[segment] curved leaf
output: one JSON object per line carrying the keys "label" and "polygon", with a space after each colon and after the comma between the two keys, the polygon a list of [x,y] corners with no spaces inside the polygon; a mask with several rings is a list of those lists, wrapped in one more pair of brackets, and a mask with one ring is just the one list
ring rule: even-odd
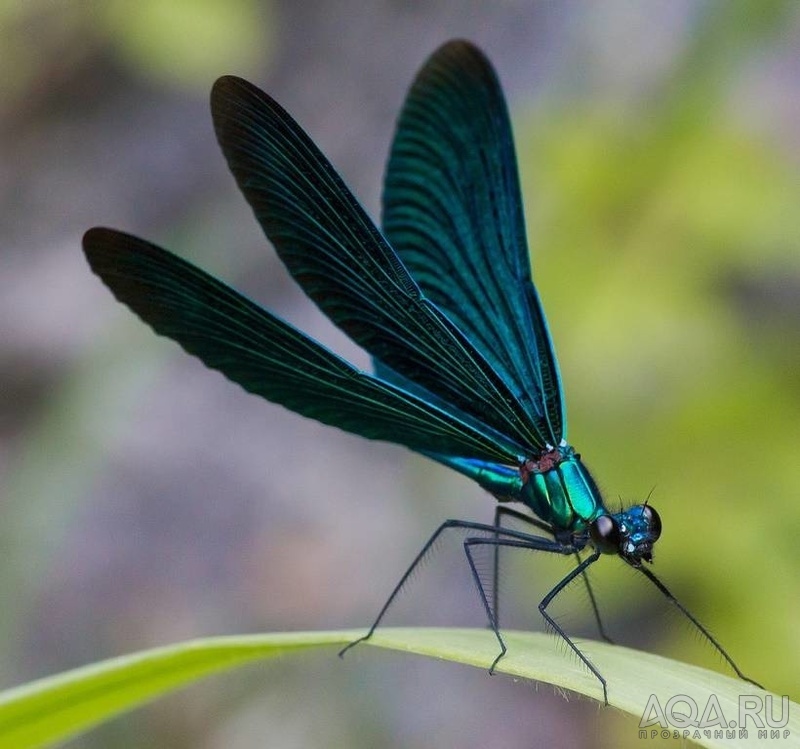
{"label": "curved leaf", "polygon": [[[209,675],[261,660],[315,647],[344,645],[364,633],[360,631],[305,632],[221,637],[194,640],[107,660],[23,685],[0,693],[0,747],[19,749],[44,746],[73,736],[110,718]],[[662,708],[674,695],[689,695],[702,711],[713,693],[726,720],[737,719],[739,695],[753,695],[762,699],[768,693],[737,679],[644,652],[590,641],[580,644],[608,680],[609,704],[641,719],[651,695],[656,695]],[[497,672],[544,682],[602,701],[602,691],[596,680],[575,660],[565,656],[552,635],[508,631],[504,635],[510,651],[497,667]],[[496,641],[488,629],[384,628],[375,633],[368,645],[488,668],[496,656]],[[705,747],[753,747],[754,728],[749,739],[738,738],[738,728],[734,738],[714,737],[715,730],[689,737]],[[800,705],[791,703],[786,729],[795,740],[800,734]]]}

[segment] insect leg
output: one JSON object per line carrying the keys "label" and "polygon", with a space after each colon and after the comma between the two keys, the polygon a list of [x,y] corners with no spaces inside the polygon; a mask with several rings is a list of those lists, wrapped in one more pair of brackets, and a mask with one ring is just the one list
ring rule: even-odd
{"label": "insect leg", "polygon": [[539,605],[539,611],[553,629],[567,644],[585,665],[600,682],[603,688],[604,702],[608,705],[606,681],[598,670],[580,650],[553,618],[547,613],[546,608],[556,596],[560,592],[576,577],[583,574],[588,567],[600,557],[600,551],[595,551],[584,560],[557,584],[542,600]]}
{"label": "insect leg", "polygon": [[[494,524],[499,531],[502,527],[502,517],[510,517],[533,526],[548,533],[553,534],[550,526],[542,521],[527,514],[501,504],[495,506]],[[494,544],[492,584],[493,588],[492,606],[495,623],[499,626],[499,574],[500,544]],[[495,532],[494,539],[500,539],[500,532]]]}
{"label": "insect leg", "polygon": [[[552,529],[547,523],[517,510],[498,504],[495,510],[494,524],[500,528],[502,524],[502,517],[511,517],[534,526],[539,529],[552,534]],[[587,591],[594,616],[599,633],[606,642],[613,644],[613,640],[605,631],[600,614],[598,605],[587,573],[584,569],[582,575]],[[496,544],[494,553],[493,570],[493,587],[494,595],[492,599],[494,618],[499,627],[499,550],[500,546]],[[575,555],[577,565],[581,563],[581,559],[578,550]]]}
{"label": "insect leg", "polygon": [[370,638],[397,597],[409,579],[413,572],[428,553],[439,537],[446,531],[451,529],[484,532],[494,535],[500,534],[503,538],[498,540],[511,539],[529,539],[530,535],[509,529],[499,529],[495,526],[482,523],[450,519],[441,524],[425,544],[401,578],[382,607],[373,623],[366,634],[350,643],[339,652],[340,657],[357,644]]}
{"label": "insect leg", "polygon": [[[599,609],[589,578],[588,574],[584,568],[582,575],[588,594],[595,618],[599,633],[604,640],[610,644],[614,644],[614,642],[606,633],[601,620]],[[581,561],[579,553],[575,551],[575,557],[577,562],[580,563]]]}
{"label": "insect leg", "polygon": [[653,572],[643,566],[630,565],[647,577],[670,602],[676,606],[679,610],[698,630],[711,644],[720,654],[740,678],[758,687],[763,689],[762,685],[746,676],[738,667],[726,651],[708,630],[685,608],[656,576]]}
{"label": "insect leg", "polygon": [[[494,513],[494,523],[498,528],[502,527],[502,517],[511,517],[540,529],[548,533],[552,533],[551,527],[540,520],[510,507],[502,505],[496,505]],[[500,590],[499,586],[500,570],[500,545],[496,545],[494,553],[494,563],[492,579],[494,594],[492,601],[492,609],[494,613],[494,619],[498,626],[500,625]],[[584,570],[582,575],[583,581],[586,585],[586,591],[589,595],[589,599],[600,636],[607,642],[613,645],[614,641],[607,635],[603,625],[603,621],[600,617],[600,611],[588,573]],[[575,564],[581,564],[580,552],[575,551]]]}
{"label": "insect leg", "polygon": [[[566,555],[574,553],[576,549],[570,545],[536,536],[527,535],[523,538],[470,537],[464,540],[465,552],[489,622],[502,650],[492,664],[489,670],[491,674],[507,650],[496,621],[473,557],[472,547],[490,545],[533,550]],[[585,560],[556,585],[539,605],[540,612],[560,636],[565,640],[603,684],[605,689],[605,682],[597,670],[579,650],[564,632],[544,610],[555,595],[599,557],[599,551]],[[495,533],[499,530],[495,525]]]}

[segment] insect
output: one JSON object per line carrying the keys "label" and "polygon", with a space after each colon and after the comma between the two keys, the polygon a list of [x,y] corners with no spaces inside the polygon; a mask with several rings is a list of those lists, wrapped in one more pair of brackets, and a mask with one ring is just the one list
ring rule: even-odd
{"label": "insect", "polygon": [[[219,280],[156,245],[112,229],[92,228],[82,240],[89,265],[117,297],[154,329],[246,389],[305,416],[364,437],[401,444],[470,477],[499,501],[492,524],[449,519],[436,530],[395,588],[366,635],[344,649],[370,637],[418,563],[442,534],[454,528],[466,533],[463,549],[499,650],[491,671],[506,652],[495,600],[480,577],[475,560],[479,547],[494,553],[496,590],[497,552],[505,546],[576,557],[576,565],[539,603],[540,613],[601,684],[607,704],[607,681],[548,612],[549,603],[575,578],[584,578],[601,632],[605,637],[586,571],[603,555],[616,555],[655,585],[693,624],[741,678],[746,678],[723,648],[648,568],[662,525],[658,514],[647,502],[610,513],[593,478],[566,437],[566,423],[559,369],[539,298],[532,282],[510,119],[497,76],[484,54],[469,42],[455,40],[435,51],[415,79],[399,119],[387,170],[383,200],[383,232],[379,231],[308,135],[276,102],[244,79],[221,77],[212,88],[211,105],[216,135],[235,179],[289,272],[325,314],[374,358],[374,373],[363,372]],[[528,524],[530,533],[502,526],[507,516]],[[507,506],[520,502],[531,514]]]}

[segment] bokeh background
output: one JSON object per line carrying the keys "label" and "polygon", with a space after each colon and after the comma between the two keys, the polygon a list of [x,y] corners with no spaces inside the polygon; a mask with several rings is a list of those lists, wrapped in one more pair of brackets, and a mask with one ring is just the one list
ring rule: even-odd
{"label": "bokeh background", "polygon": [[[405,450],[346,436],[247,395],[141,325],[91,275],[80,251],[81,232],[97,223],[136,232],[191,258],[362,365],[368,360],[328,324],[290,281],[235,188],[214,139],[206,96],[217,75],[236,72],[260,84],[289,109],[329,156],[373,216],[378,216],[383,166],[403,96],[421,62],[443,41],[460,35],[480,44],[496,65],[510,102],[520,159],[534,272],[554,334],[567,391],[571,439],[591,465],[611,504],[651,499],[665,521],[654,570],[719,638],[744,670],[777,692],[800,698],[800,491],[800,8],[795,2],[652,0],[457,2],[274,0],[11,1],[0,5],[0,595],[0,685],[6,686],[114,655],[201,635],[365,626],[431,530],[446,517],[490,520],[494,503],[474,485]],[[73,747],[593,747],[637,745],[637,721],[543,687],[458,666],[362,648],[344,661],[323,650],[210,680],[71,742]],[[722,670],[720,659],[637,575],[608,559],[594,576],[607,626],[618,641]],[[393,623],[484,625],[458,546],[444,545],[395,608]],[[563,560],[507,558],[502,607],[509,627],[541,628],[535,605],[566,567]],[[576,586],[560,601],[559,620],[574,633],[594,636],[586,595]]]}

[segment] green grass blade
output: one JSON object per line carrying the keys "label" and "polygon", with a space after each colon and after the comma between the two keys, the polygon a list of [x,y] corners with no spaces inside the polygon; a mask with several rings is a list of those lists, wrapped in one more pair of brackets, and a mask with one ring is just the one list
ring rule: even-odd
{"label": "green grass blade", "polygon": [[[289,633],[200,639],[119,657],[26,684],[0,693],[0,747],[19,749],[44,746],[63,740],[119,714],[207,676],[257,661],[310,648],[342,645],[361,635],[361,631]],[[585,640],[580,646],[607,679],[610,705],[641,718],[651,694],[657,695],[661,706],[678,693],[692,697],[702,711],[713,693],[726,719],[737,720],[739,694],[765,696],[761,689],[729,677],[654,655]],[[499,663],[496,671],[549,684],[602,701],[600,685],[575,659],[563,653],[554,637],[539,633],[506,632],[509,654]],[[368,645],[488,668],[496,655],[497,645],[491,633],[485,630],[451,629],[385,629],[379,630]],[[753,747],[754,728],[748,738],[719,738],[712,731],[689,736],[706,747]],[[792,742],[800,739],[800,705],[792,704],[787,729]]]}

